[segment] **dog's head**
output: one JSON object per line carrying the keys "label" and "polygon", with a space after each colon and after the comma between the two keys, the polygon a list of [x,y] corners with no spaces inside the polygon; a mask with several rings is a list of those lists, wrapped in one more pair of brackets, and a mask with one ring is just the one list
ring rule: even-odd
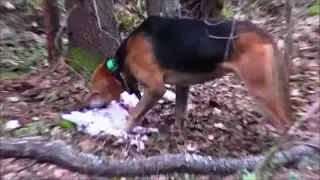
{"label": "dog's head", "polygon": [[109,104],[112,100],[114,100],[118,101],[120,98],[120,94],[124,91],[122,87],[120,82],[115,78],[112,75],[105,67],[105,63],[101,63],[95,70],[92,76],[91,83],[91,87],[89,96],[86,98],[86,102],[85,104],[90,108],[100,108],[105,105]]}

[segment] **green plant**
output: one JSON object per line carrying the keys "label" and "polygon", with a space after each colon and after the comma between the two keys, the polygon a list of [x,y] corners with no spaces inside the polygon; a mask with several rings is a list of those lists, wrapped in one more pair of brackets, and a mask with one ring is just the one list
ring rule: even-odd
{"label": "green plant", "polygon": [[241,180],[256,180],[256,175],[255,174],[250,172],[246,169],[245,169],[240,172],[240,176]]}
{"label": "green plant", "polygon": [[28,0],[26,1],[29,5],[30,4],[34,7],[38,7],[42,5],[43,1],[42,3],[42,0]]}
{"label": "green plant", "polygon": [[120,23],[120,27],[126,30],[132,30],[132,28],[133,28],[136,21],[138,17],[135,15],[129,15],[127,16],[122,16],[123,19],[122,19]]}
{"label": "green plant", "polygon": [[231,8],[228,4],[225,4],[222,10],[222,15],[227,18],[229,18],[233,16],[233,12]]}
{"label": "green plant", "polygon": [[288,180],[298,180],[299,179],[299,175],[295,172],[291,170],[290,170],[288,174]]}
{"label": "green plant", "polygon": [[307,14],[310,16],[320,15],[320,0],[314,0],[312,4],[307,9]]}
{"label": "green plant", "polygon": [[83,49],[81,48],[75,47],[70,49],[67,60],[66,62],[76,71],[78,72],[85,77],[85,78],[90,79],[92,74],[97,66],[101,63],[102,59]]}

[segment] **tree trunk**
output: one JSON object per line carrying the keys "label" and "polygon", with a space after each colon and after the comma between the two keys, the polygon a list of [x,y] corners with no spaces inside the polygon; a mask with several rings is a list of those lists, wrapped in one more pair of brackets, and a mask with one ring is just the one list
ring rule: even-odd
{"label": "tree trunk", "polygon": [[201,17],[205,19],[212,17],[216,17],[221,16],[223,15],[221,13],[224,6],[224,0],[201,0]]}
{"label": "tree trunk", "polygon": [[57,32],[59,31],[60,25],[60,13],[57,0],[46,0],[44,1],[45,9],[45,19],[47,31],[47,43],[48,61],[50,65],[52,65],[56,62],[60,55],[61,49],[61,38],[56,38]]}
{"label": "tree trunk", "polygon": [[170,17],[180,17],[181,12],[180,11],[180,1],[178,0],[147,0],[146,3],[147,12],[148,16],[160,16],[165,17],[163,16]]}
{"label": "tree trunk", "polygon": [[[117,30],[116,25],[115,19],[113,13],[113,1],[109,0],[98,0],[74,1],[69,0],[65,1],[66,11],[70,10],[75,4],[80,3],[80,4],[70,15],[67,22],[68,30],[69,45],[68,52],[68,58],[74,66],[76,61],[77,65],[84,69],[88,72],[92,73],[92,72],[100,61],[113,55],[119,45],[119,34]],[[97,14],[99,18],[98,22]],[[99,28],[99,22],[101,25]]]}

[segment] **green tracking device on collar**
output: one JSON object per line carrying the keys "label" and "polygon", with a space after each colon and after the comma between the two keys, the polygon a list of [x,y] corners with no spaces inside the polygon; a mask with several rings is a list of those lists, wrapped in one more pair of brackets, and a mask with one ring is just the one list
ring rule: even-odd
{"label": "green tracking device on collar", "polygon": [[113,58],[109,58],[108,60],[107,58],[106,65],[107,69],[113,72],[114,71],[118,68],[117,67],[114,59]]}

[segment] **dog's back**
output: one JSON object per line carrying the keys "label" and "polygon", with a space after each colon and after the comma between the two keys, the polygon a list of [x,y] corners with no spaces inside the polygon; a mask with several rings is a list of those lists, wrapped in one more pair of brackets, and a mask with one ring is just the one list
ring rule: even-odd
{"label": "dog's back", "polygon": [[[192,73],[205,73],[210,72],[214,69],[221,63],[229,58],[234,52],[234,48],[232,44],[240,30],[251,31],[255,31],[259,32],[259,29],[248,21],[237,21],[237,23],[233,25],[233,20],[219,19],[214,19],[210,21],[210,25],[201,20],[183,19],[177,19],[157,17],[150,17],[132,32],[128,39],[137,35],[142,34],[151,43],[154,55],[160,66],[167,69],[172,69],[176,71]],[[232,37],[229,47],[227,46],[230,34]],[[234,35],[231,35],[232,28],[232,27],[234,25]],[[124,49],[127,41],[126,40],[123,45]]]}

